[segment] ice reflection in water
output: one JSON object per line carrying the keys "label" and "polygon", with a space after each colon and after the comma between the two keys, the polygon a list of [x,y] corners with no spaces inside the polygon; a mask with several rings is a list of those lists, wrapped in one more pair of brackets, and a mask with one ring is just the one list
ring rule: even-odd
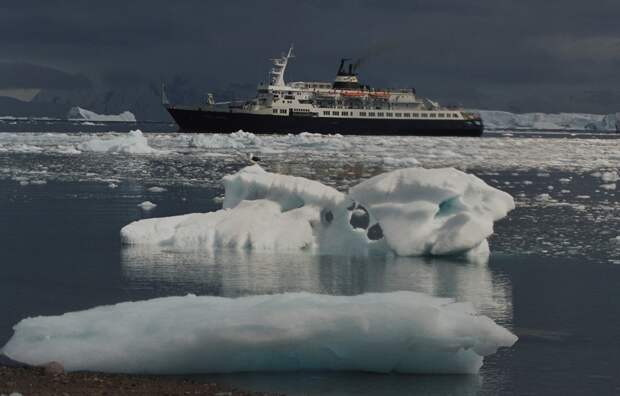
{"label": "ice reflection in water", "polygon": [[[510,328],[513,321],[512,287],[509,279],[499,272],[492,271],[486,263],[471,263],[441,258],[317,255],[293,252],[281,253],[222,250],[216,251],[171,251],[148,247],[123,247],[121,259],[123,273],[128,289],[156,289],[157,294],[170,295],[190,293],[229,296],[301,291],[342,295],[401,290],[411,290],[473,303],[479,311],[502,325]],[[229,383],[237,387],[295,395],[309,394],[336,395],[346,394],[369,395],[402,394],[473,395],[481,392],[483,376],[445,376],[438,381],[436,376],[382,375],[355,373],[302,372],[281,374],[251,373],[200,376],[201,380]]]}
{"label": "ice reflection in water", "polygon": [[340,295],[351,295],[369,292],[381,292],[401,290],[418,291],[433,295],[454,298],[459,301],[470,301],[480,312],[503,324],[512,322],[512,293],[510,281],[497,273],[493,273],[485,263],[476,264],[441,258],[317,255],[293,252],[283,253],[220,250],[216,252],[206,251],[171,251],[148,247],[123,247],[121,260],[123,272],[129,288],[154,289],[164,294],[173,295],[189,293],[225,296],[233,296],[302,291]]}

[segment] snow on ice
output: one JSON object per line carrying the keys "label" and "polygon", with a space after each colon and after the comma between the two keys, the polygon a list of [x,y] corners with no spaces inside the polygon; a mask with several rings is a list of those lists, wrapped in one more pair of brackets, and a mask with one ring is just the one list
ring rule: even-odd
{"label": "snow on ice", "polygon": [[84,151],[106,153],[139,154],[164,154],[168,151],[155,149],[149,146],[147,138],[144,135],[140,130],[133,130],[125,134],[110,138],[95,138],[86,142],[79,144],[77,149]]}
{"label": "snow on ice", "polygon": [[89,110],[84,109],[80,107],[72,107],[69,111],[67,118],[70,120],[77,120],[101,122],[135,122],[137,121],[134,114],[128,111],[125,111],[117,115],[106,115],[98,114]]}
{"label": "snow on ice", "polygon": [[149,201],[145,201],[137,205],[139,207],[143,210],[145,211],[149,211],[155,208],[157,205]]}
{"label": "snow on ice", "polygon": [[493,222],[502,218],[515,206],[510,195],[487,185],[479,178],[451,168],[439,169],[409,168],[378,175],[350,189],[348,195],[313,180],[267,172],[255,164],[224,178],[225,194],[222,210],[208,213],[197,213],[171,217],[140,220],[126,226],[120,231],[124,244],[171,246],[178,248],[203,249],[232,248],[236,249],[285,250],[302,249],[353,254],[394,252],[399,255],[459,255],[472,251],[488,253],[487,237],[493,233]]}
{"label": "snow on ice", "polygon": [[483,363],[483,357],[495,353],[498,348],[512,346],[518,338],[485,316],[477,315],[472,305],[418,293],[400,292],[343,296],[296,293],[230,298],[203,296],[167,297],[138,302],[128,302],[55,316],[26,318],[14,327],[15,334],[1,351],[11,359],[35,365],[54,360],[62,362],[67,370],[91,370],[109,372],[171,374],[311,370],[350,370],[384,373],[477,373]]}
{"label": "snow on ice", "polygon": [[601,178],[602,181],[606,183],[613,183],[619,181],[620,181],[620,175],[618,172],[614,171],[607,171],[603,172],[594,172],[593,176]]}

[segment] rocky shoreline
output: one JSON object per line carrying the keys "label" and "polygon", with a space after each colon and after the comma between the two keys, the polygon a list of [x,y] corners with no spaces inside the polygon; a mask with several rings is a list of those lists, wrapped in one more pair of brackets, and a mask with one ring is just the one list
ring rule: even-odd
{"label": "rocky shoreline", "polygon": [[61,396],[78,395],[193,395],[218,396],[266,396],[271,394],[243,391],[224,385],[185,378],[172,376],[131,375],[90,372],[78,372],[66,373],[58,363],[53,363],[42,367],[8,364],[0,364],[0,395],[21,395],[25,396],[44,395],[57,395]]}

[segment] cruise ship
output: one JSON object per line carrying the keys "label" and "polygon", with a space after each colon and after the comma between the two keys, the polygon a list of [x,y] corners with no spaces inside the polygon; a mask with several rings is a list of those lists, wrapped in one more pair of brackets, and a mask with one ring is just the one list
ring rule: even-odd
{"label": "cruise ship", "polygon": [[290,61],[293,57],[293,47],[279,58],[271,59],[273,65],[269,73],[268,81],[260,83],[255,98],[246,101],[216,102],[212,94],[208,94],[205,103],[193,106],[175,105],[170,104],[162,88],[162,102],[179,127],[180,132],[228,133],[241,130],[261,134],[283,134],[309,132],[314,133],[352,135],[414,135],[437,136],[480,136],[483,132],[483,124],[480,115],[459,109],[443,107],[431,100],[417,96],[415,89],[376,89],[360,83],[356,69],[358,64],[348,59],[342,59],[334,82],[285,82],[285,72]]}

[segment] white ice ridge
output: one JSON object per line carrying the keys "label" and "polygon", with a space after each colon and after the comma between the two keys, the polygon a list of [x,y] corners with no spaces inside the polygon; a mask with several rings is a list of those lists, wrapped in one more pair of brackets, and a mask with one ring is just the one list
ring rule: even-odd
{"label": "white ice ridge", "polygon": [[69,370],[89,370],[109,372],[172,374],[310,370],[350,370],[386,373],[477,373],[483,362],[483,357],[495,353],[498,348],[512,346],[518,338],[485,316],[477,315],[470,303],[456,303],[450,299],[434,297],[419,293],[399,292],[349,296],[335,296],[304,293],[295,293],[234,298],[185,296],[161,298],[138,302],[128,302],[55,316],[26,318],[14,327],[15,334],[1,351],[11,359],[35,365],[58,360]]}
{"label": "white ice ridge", "polygon": [[481,179],[452,168],[436,169],[412,168],[402,169],[376,176],[352,188],[348,195],[315,181],[267,172],[256,164],[224,178],[225,194],[223,209],[218,211],[136,221],[121,229],[121,238],[125,244],[170,246],[177,248],[204,249],[233,248],[237,249],[282,250],[302,249],[343,254],[387,253],[393,252],[399,255],[455,255],[477,253],[488,254],[487,238],[493,233],[493,222],[503,217],[514,208],[514,201],[510,195],[487,185]]}
{"label": "white ice ridge", "polygon": [[106,115],[98,114],[89,110],[81,108],[76,106],[71,108],[67,116],[69,120],[91,121],[104,122],[136,122],[136,118],[134,114],[128,111],[125,111],[117,115]]}
{"label": "white ice ridge", "polygon": [[506,129],[510,130],[517,129],[550,130],[580,130],[603,131],[620,131],[620,113],[615,113],[606,115],[573,113],[560,113],[556,114],[538,113],[532,113],[516,114],[503,111],[481,110],[480,113],[486,128],[493,129]]}
{"label": "white ice ridge", "polygon": [[95,138],[78,145],[79,150],[84,151],[106,153],[137,154],[165,154],[166,150],[161,150],[155,149],[149,146],[146,136],[139,130],[133,130],[125,134],[113,137]]}

